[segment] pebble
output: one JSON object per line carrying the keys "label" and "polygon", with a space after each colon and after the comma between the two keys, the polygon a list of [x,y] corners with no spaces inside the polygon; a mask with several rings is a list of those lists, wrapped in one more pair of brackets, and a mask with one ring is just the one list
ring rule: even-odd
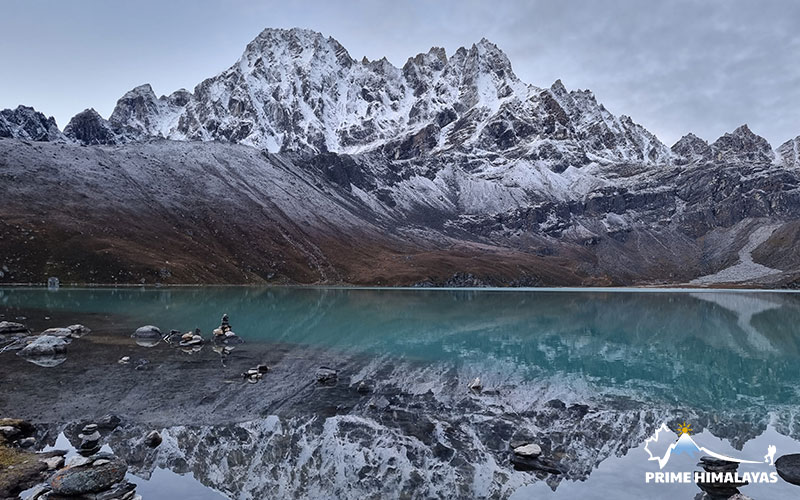
{"label": "pebble", "polygon": [[128,364],[130,361],[130,356],[124,356],[117,362],[120,364]]}

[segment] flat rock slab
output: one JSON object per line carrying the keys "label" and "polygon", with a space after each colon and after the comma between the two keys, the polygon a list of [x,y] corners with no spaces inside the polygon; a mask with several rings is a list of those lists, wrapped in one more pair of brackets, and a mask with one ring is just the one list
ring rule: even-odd
{"label": "flat rock slab", "polygon": [[[98,457],[108,461],[99,465],[85,465],[68,467],[57,472],[49,481],[54,493],[62,495],[81,495],[89,493],[96,493],[108,489],[113,485],[123,480],[127,471],[127,466],[124,461],[117,457],[104,457]],[[91,460],[95,463],[100,460]]]}

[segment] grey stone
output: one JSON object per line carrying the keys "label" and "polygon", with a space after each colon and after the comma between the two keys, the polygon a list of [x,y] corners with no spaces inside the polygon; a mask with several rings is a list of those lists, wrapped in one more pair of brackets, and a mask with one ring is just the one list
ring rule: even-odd
{"label": "grey stone", "polygon": [[534,458],[539,456],[543,452],[540,446],[536,444],[530,443],[517,447],[513,449],[514,454],[525,457],[529,457]]}
{"label": "grey stone", "polygon": [[30,331],[21,323],[5,321],[0,321],[0,334],[6,334],[27,333]]}
{"label": "grey stone", "polygon": [[52,356],[66,353],[68,342],[59,337],[50,335],[42,335],[37,337],[25,347],[19,351],[18,355],[25,357]]}
{"label": "grey stone", "polygon": [[[108,489],[113,485],[123,480],[127,471],[127,465],[119,457],[113,457],[105,464],[91,467],[81,466],[69,466],[56,472],[50,480],[49,483],[54,493],[62,495],[78,495],[101,492]],[[90,462],[96,461],[90,458]]]}

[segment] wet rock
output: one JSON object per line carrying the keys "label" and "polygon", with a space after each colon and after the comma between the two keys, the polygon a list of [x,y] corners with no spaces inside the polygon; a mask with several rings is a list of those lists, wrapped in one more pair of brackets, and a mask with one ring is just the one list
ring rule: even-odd
{"label": "wet rock", "polygon": [[264,374],[269,372],[270,371],[270,367],[267,365],[265,364],[261,364],[256,367],[259,373]]}
{"label": "wet rock", "polygon": [[162,340],[163,336],[160,329],[152,325],[147,325],[139,328],[132,334],[132,337],[139,346],[146,347],[153,347],[159,343]]}
{"label": "wet rock", "polygon": [[21,356],[26,357],[49,356],[66,353],[68,342],[63,339],[56,336],[48,335],[42,335],[37,337],[18,353]]}
{"label": "wet rock", "polygon": [[83,325],[79,324],[76,324],[66,327],[70,330],[71,334],[70,333],[71,338],[80,338],[91,333],[91,330]]}
{"label": "wet rock", "polygon": [[44,367],[53,367],[63,363],[66,359],[66,352],[69,341],[70,340],[50,335],[43,335],[30,339],[28,344],[23,347],[17,354],[32,363]]}
{"label": "wet rock", "polygon": [[134,366],[134,369],[138,371],[145,370],[149,369],[149,360],[143,358],[138,360],[137,360]]}
{"label": "wet rock", "polygon": [[67,328],[49,328],[41,333],[41,335],[46,336],[53,336],[63,338],[71,338],[72,331]]}
{"label": "wet rock", "polygon": [[228,334],[214,335],[214,343],[218,345],[235,345],[244,343],[244,340],[233,332],[228,332]]}
{"label": "wet rock", "polygon": [[168,343],[173,343],[181,341],[183,335],[180,331],[175,329],[171,329],[169,333],[163,337],[163,340]]}
{"label": "wet rock", "polygon": [[784,455],[778,458],[775,462],[775,467],[780,477],[789,483],[800,486],[800,454],[790,454],[788,455]]}
{"label": "wet rock", "polygon": [[163,439],[159,432],[153,430],[145,436],[143,441],[145,445],[151,448],[156,448],[162,443]]}
{"label": "wet rock", "polygon": [[199,335],[194,335],[190,333],[182,335],[182,339],[179,345],[182,347],[185,347],[201,345],[203,344],[203,338]]}
{"label": "wet rock", "polygon": [[522,457],[526,457],[535,458],[541,455],[542,451],[541,447],[536,444],[530,443],[521,446],[515,447],[513,450],[514,454]]}
{"label": "wet rock", "polygon": [[365,394],[371,392],[371,387],[365,381],[361,381],[358,385],[357,388],[357,392],[363,394]]}
{"label": "wet rock", "polygon": [[5,321],[0,321],[0,334],[26,334],[30,331],[21,323]]}
{"label": "wet rock", "polygon": [[318,383],[325,384],[334,384],[338,379],[338,371],[327,367],[321,367],[316,371],[315,376]]}
{"label": "wet rock", "polygon": [[118,362],[120,364],[128,364],[130,361],[130,356],[125,356],[119,359]]}
{"label": "wet rock", "polygon": [[[70,466],[55,473],[49,482],[54,493],[61,495],[81,495],[101,492],[108,489],[117,483],[123,480],[127,471],[127,465],[118,457],[108,454],[99,454],[94,457],[90,457],[90,461],[79,466],[75,465]],[[98,459],[105,459],[109,461],[100,466],[89,465]]]}

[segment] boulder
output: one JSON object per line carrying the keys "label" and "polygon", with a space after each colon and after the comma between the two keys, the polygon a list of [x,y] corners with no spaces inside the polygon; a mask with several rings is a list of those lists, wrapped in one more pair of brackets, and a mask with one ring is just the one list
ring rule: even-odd
{"label": "boulder", "polygon": [[66,353],[68,342],[62,338],[51,335],[42,335],[37,337],[20,351],[18,355],[25,357],[52,356]]}
{"label": "boulder", "polygon": [[23,324],[14,322],[4,321],[0,321],[0,334],[10,334],[27,333],[30,331]]}
{"label": "boulder", "polygon": [[[49,482],[54,493],[60,495],[70,495],[74,496],[100,492],[108,489],[117,483],[123,480],[127,471],[127,466],[123,460],[111,454],[98,454],[88,458],[87,462],[80,465],[72,465],[60,470],[53,475]],[[101,459],[109,461],[100,465],[90,465]]]}
{"label": "boulder", "polygon": [[139,328],[130,336],[136,341],[137,345],[144,347],[153,347],[159,343],[162,340],[163,336],[159,328],[151,325],[147,325]]}
{"label": "boulder", "polygon": [[789,483],[800,486],[800,454],[790,454],[788,455],[784,455],[778,458],[775,462],[775,467],[780,477]]}
{"label": "boulder", "polygon": [[46,336],[53,336],[61,338],[67,338],[67,339],[71,338],[72,332],[69,328],[49,328],[41,333],[41,335]]}
{"label": "boulder", "polygon": [[79,324],[75,324],[67,327],[71,332],[70,336],[73,338],[80,338],[90,333],[92,331],[83,325]]}

